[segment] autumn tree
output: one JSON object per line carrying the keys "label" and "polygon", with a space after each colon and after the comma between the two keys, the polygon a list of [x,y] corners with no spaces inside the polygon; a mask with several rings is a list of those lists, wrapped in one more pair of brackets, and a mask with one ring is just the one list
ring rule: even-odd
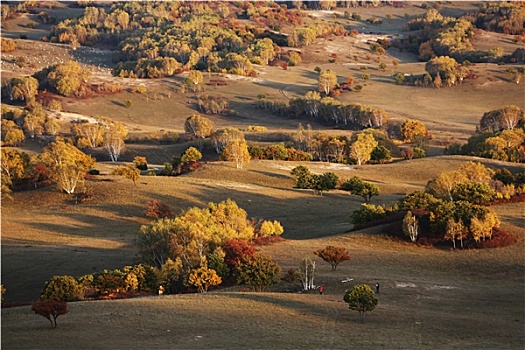
{"label": "autumn tree", "polygon": [[11,99],[22,100],[29,104],[30,103],[34,102],[36,96],[38,92],[39,85],[38,80],[32,77],[29,76],[25,77],[18,77],[12,78],[9,82],[7,86],[9,95]]}
{"label": "autumn tree", "polygon": [[188,284],[191,286],[197,287],[200,293],[207,292],[209,287],[219,285],[223,282],[221,278],[214,269],[210,269],[206,266],[203,266],[190,272],[188,280]]}
{"label": "autumn tree", "polygon": [[76,138],[76,143],[79,148],[95,148],[101,146],[104,140],[104,136],[105,128],[102,124],[98,123],[93,123],[86,121],[79,122],[75,122],[71,124],[71,130]]}
{"label": "autumn tree", "polygon": [[152,200],[147,202],[147,208],[145,214],[146,216],[155,218],[156,219],[164,218],[168,218],[172,216],[172,212],[171,209],[168,204],[161,202],[157,200]]}
{"label": "autumn tree", "polygon": [[2,186],[10,186],[23,178],[30,166],[30,161],[29,156],[25,153],[20,153],[18,150],[2,147],[0,151],[1,174]]}
{"label": "autumn tree", "polygon": [[80,300],[83,296],[82,294],[83,292],[81,287],[75,279],[71,276],[64,275],[66,276],[55,276],[46,282],[39,299],[43,301],[47,300],[62,301],[67,302]]}
{"label": "autumn tree", "polygon": [[42,161],[49,169],[51,173],[51,177],[56,181],[59,190],[62,190],[69,194],[74,193],[78,184],[82,182],[89,169],[93,168],[95,161],[91,156],[85,154],[70,143],[58,138],[56,141],[51,143],[45,147],[41,156]]}
{"label": "autumn tree", "polygon": [[332,90],[337,84],[337,76],[335,72],[331,70],[325,70],[320,73],[318,80],[319,91],[326,93],[325,94],[325,95],[329,95]]}
{"label": "autumn tree", "polygon": [[225,254],[224,260],[230,269],[234,269],[244,258],[252,258],[255,253],[253,246],[246,240],[242,240],[231,238],[224,241],[222,245],[222,248]]}
{"label": "autumn tree", "polygon": [[197,70],[191,70],[188,74],[188,76],[185,81],[186,85],[194,92],[199,91],[201,86],[203,82],[203,76],[201,72]]}
{"label": "autumn tree", "polygon": [[194,114],[186,119],[184,126],[185,132],[196,138],[205,138],[211,135],[213,131],[213,126],[214,128],[213,122],[209,119],[199,115]]}
{"label": "autumn tree", "polygon": [[199,161],[202,157],[202,153],[197,149],[194,147],[189,147],[189,148],[185,150],[180,159],[181,164],[185,164]]}
{"label": "autumn tree", "polygon": [[456,220],[452,217],[448,219],[446,226],[446,231],[444,237],[447,240],[451,240],[453,244],[453,248],[456,249],[456,240],[460,240],[461,244],[461,248],[463,248],[463,240],[466,235],[466,228],[461,220]]}
{"label": "autumn tree", "polygon": [[407,119],[402,124],[400,128],[402,137],[403,137],[405,142],[412,142],[417,136],[426,137],[428,136],[428,132],[426,128],[422,122],[417,120],[413,120]]}
{"label": "autumn tree", "polygon": [[140,170],[133,165],[133,164],[129,164],[125,166],[118,166],[117,168],[112,171],[112,175],[122,176],[127,179],[132,180],[135,185],[136,185],[136,181],[140,178]]}
{"label": "autumn tree", "polygon": [[349,304],[349,309],[354,310],[359,312],[360,319],[362,324],[364,321],[364,316],[365,312],[373,310],[376,306],[379,300],[375,297],[374,292],[370,286],[363,284],[358,284],[351,290],[346,291],[343,300]]}
{"label": "autumn tree", "polygon": [[227,128],[220,129],[215,132],[212,137],[212,142],[215,150],[219,155],[224,148],[229,142],[239,140],[244,140],[244,133],[240,130],[236,128],[230,127],[225,127]]}
{"label": "autumn tree", "polygon": [[128,131],[122,123],[118,122],[110,122],[106,127],[105,131],[103,135],[103,145],[109,155],[112,162],[116,162],[120,156],[125,147],[125,141]]}
{"label": "autumn tree", "polygon": [[351,144],[350,155],[357,160],[358,165],[362,165],[370,160],[371,154],[374,148],[378,146],[378,142],[375,139],[373,135],[369,133],[362,132],[357,135],[357,140]]}
{"label": "autumn tree", "polygon": [[347,191],[351,194],[363,197],[366,203],[370,202],[370,199],[374,196],[379,196],[380,192],[379,188],[373,184],[365,181],[356,176],[348,179],[341,183],[339,187],[340,190]]}
{"label": "autumn tree", "polygon": [[237,169],[242,169],[245,165],[249,163],[251,158],[248,150],[248,146],[246,141],[244,139],[240,140],[236,140],[228,142],[222,152],[222,158],[228,161],[232,161],[236,163]]}
{"label": "autumn tree", "polygon": [[47,75],[47,79],[51,87],[55,89],[60,95],[67,96],[74,94],[81,96],[84,94],[82,90],[91,74],[89,70],[84,69],[75,61],[69,61],[69,62],[57,65],[49,68],[49,72]]}
{"label": "autumn tree", "polygon": [[449,86],[455,85],[459,77],[460,72],[459,70],[459,66],[455,59],[448,56],[439,56],[431,59],[427,62],[425,66],[425,70],[434,78],[438,77]]}
{"label": "autumn tree", "polygon": [[350,259],[350,255],[348,250],[342,247],[334,246],[329,245],[322,249],[319,249],[315,251],[314,250],[314,254],[322,259],[331,265],[332,271],[335,271],[338,265],[342,262]]}
{"label": "autumn tree", "polygon": [[17,146],[21,144],[25,139],[23,131],[18,127],[14,121],[5,119],[2,118],[1,123],[1,140],[3,146]]}
{"label": "autumn tree", "polygon": [[411,211],[408,211],[403,220],[403,232],[404,232],[406,236],[410,237],[411,241],[414,242],[416,241],[419,234],[419,226],[417,218],[415,215],[413,215]]}
{"label": "autumn tree", "polygon": [[32,304],[31,310],[36,314],[44,317],[50,321],[52,329],[57,327],[57,318],[62,315],[66,314],[68,311],[66,302],[62,301],[48,300],[43,301],[38,301]]}
{"label": "autumn tree", "polygon": [[247,285],[253,288],[254,291],[263,292],[268,286],[279,283],[279,278],[282,272],[280,266],[272,259],[268,256],[256,254],[251,258],[244,258],[236,267],[235,273],[237,280],[237,284],[242,285]]}
{"label": "autumn tree", "polygon": [[23,118],[24,122],[23,127],[24,130],[30,138],[34,138],[37,135],[41,135],[44,130],[44,126],[46,118],[46,114],[41,105],[37,104],[23,114]]}

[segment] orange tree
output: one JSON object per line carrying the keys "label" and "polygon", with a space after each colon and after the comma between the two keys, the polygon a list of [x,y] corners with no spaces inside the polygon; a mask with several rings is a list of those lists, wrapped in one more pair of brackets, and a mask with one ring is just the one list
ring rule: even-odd
{"label": "orange tree", "polygon": [[348,250],[342,247],[333,246],[329,245],[322,249],[317,249],[319,250],[314,251],[314,254],[330,264],[332,268],[332,271],[335,271],[338,265],[342,262],[351,259],[350,255]]}

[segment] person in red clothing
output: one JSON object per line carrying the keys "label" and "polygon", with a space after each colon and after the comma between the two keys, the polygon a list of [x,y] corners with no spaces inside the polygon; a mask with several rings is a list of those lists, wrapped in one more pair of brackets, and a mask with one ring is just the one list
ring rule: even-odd
{"label": "person in red clothing", "polygon": [[321,286],[319,286],[319,292],[321,296],[323,293],[323,287]]}

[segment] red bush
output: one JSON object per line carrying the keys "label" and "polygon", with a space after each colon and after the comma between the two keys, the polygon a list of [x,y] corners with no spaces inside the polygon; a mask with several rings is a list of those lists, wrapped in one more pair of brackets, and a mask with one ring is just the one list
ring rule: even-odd
{"label": "red bush", "polygon": [[32,306],[32,310],[35,314],[40,315],[48,319],[51,323],[52,328],[56,328],[57,324],[56,320],[60,315],[64,315],[68,312],[67,307],[67,303],[62,301],[47,300],[45,301],[41,301],[35,302]]}
{"label": "red bush", "polygon": [[222,247],[225,253],[224,261],[229,267],[233,269],[243,258],[248,257],[254,257],[255,251],[251,245],[247,241],[243,240],[233,239],[229,239],[224,242]]}

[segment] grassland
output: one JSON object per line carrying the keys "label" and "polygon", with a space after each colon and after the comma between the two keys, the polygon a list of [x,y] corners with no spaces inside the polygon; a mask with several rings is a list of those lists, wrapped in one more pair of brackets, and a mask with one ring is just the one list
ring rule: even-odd
{"label": "grassland", "polygon": [[[280,220],[285,229],[285,241],[257,249],[273,256],[285,271],[298,266],[300,260],[330,243],[348,248],[353,258],[332,272],[328,264],[318,261],[316,284],[324,286],[324,295],[297,292],[298,286],[283,284],[265,293],[250,293],[237,286],[205,293],[108,301],[69,303],[70,312],[58,319],[58,329],[51,330],[46,320],[34,315],[28,306],[2,309],[2,346],[6,349],[106,348],[203,349],[379,349],[522,349],[525,342],[525,256],[525,217],[522,203],[494,206],[501,219],[503,228],[518,238],[518,244],[504,248],[460,251],[423,247],[388,238],[385,226],[350,232],[349,214],[361,205],[361,199],[335,190],[316,197],[310,191],[294,189],[290,171],[298,162],[253,161],[243,170],[237,170],[232,164],[212,161],[190,174],[173,178],[144,176],[136,183],[109,175],[115,164],[98,162],[101,176],[84,184],[95,193],[93,200],[79,205],[52,187],[14,194],[14,201],[2,201],[2,283],[7,287],[6,302],[28,302],[37,299],[45,281],[56,274],[79,276],[108,268],[116,268],[136,262],[133,241],[141,225],[150,222],[144,214],[147,200],[156,199],[169,204],[174,212],[231,198],[252,217]],[[344,38],[322,41],[304,49],[303,63],[286,71],[276,67],[257,67],[260,75],[253,80],[224,76],[211,76],[229,81],[226,87],[206,87],[205,93],[226,96],[238,116],[211,116],[217,127],[265,125],[270,131],[246,135],[253,142],[280,141],[295,129],[299,120],[276,117],[253,107],[260,92],[282,102],[316,88],[315,66],[334,69],[341,80],[350,75],[358,78],[363,72],[355,63],[368,65],[371,78],[362,91],[343,94],[339,99],[345,103],[359,102],[387,109],[392,119],[414,118],[423,120],[434,137],[429,154],[441,154],[443,142],[470,137],[483,112],[512,104],[525,108],[523,86],[510,82],[503,67],[489,64],[474,67],[480,77],[451,88],[437,90],[394,85],[392,59],[401,61],[395,72],[422,74],[425,66],[407,53],[389,49],[386,72],[378,70],[376,62],[364,59],[369,46],[361,39]],[[128,91],[84,100],[62,98],[64,110],[89,116],[102,115],[124,122],[133,136],[164,130],[182,132],[184,119],[195,111],[196,94],[177,92],[184,77],[157,80],[115,79],[108,75],[109,51],[71,50],[64,46],[17,40],[21,48],[13,53],[41,60],[40,66],[56,60],[74,59],[91,64],[96,80],[119,82],[124,86],[145,85],[148,97]],[[332,171],[344,179],[355,175],[377,184],[382,194],[371,201],[375,204],[388,204],[406,193],[423,188],[428,180],[471,159],[494,168],[503,167],[523,173],[525,166],[466,157],[435,156],[424,159],[361,167],[323,163],[301,163],[317,173]],[[356,283],[381,284],[378,308],[366,315],[364,325],[342,300],[344,291]],[[381,26],[366,25],[363,31],[396,34],[409,17],[425,12],[415,3],[404,9],[354,9],[366,19],[371,16],[384,18]],[[122,161],[129,161],[136,155],[146,155],[151,167],[159,166],[189,145],[129,144]],[[18,19],[6,35],[28,34],[30,39],[39,39],[49,28],[39,23],[32,32],[20,25],[33,20],[30,16]],[[478,44],[502,46],[508,54],[518,47],[503,36],[489,34]],[[442,5],[449,14],[471,10],[474,4],[453,2]],[[35,71],[28,67],[12,71],[6,63],[1,79]],[[44,146],[38,140],[26,143],[23,150],[36,153]],[[314,129],[334,133],[350,133],[313,123]],[[339,55],[337,63],[328,63],[331,52]],[[332,14],[319,11],[318,16],[328,21]],[[134,100],[131,109],[122,105],[126,99]],[[394,15],[392,21],[385,18],[387,11]]]}

